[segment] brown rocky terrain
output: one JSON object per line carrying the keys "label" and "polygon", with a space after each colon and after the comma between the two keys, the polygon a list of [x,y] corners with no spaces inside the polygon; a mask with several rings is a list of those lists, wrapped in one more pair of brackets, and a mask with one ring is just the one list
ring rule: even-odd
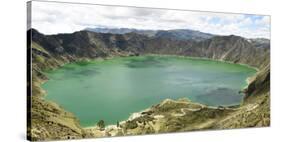
{"label": "brown rocky terrain", "polygon": [[[254,44],[245,38],[233,35],[229,36],[216,36],[202,41],[192,40],[179,40],[172,38],[151,37],[134,33],[121,34],[99,33],[84,31],[80,31],[69,34],[47,35],[42,34],[34,29],[28,30],[28,52],[32,57],[32,83],[28,82],[28,87],[32,87],[32,91],[28,95],[28,104],[31,108],[27,115],[31,118],[28,124],[28,137],[33,140],[74,139],[74,138],[95,137],[146,134],[197,130],[214,129],[221,129],[270,126],[270,45],[264,44],[259,48]],[[107,58],[115,56],[137,56],[143,54],[163,54],[187,56],[211,59],[249,65],[258,69],[258,73],[250,79],[249,86],[244,90],[245,98],[243,102],[240,106],[220,107],[212,107],[192,102],[187,99],[173,100],[165,100],[145,110],[133,115],[126,121],[120,122],[120,126],[109,126],[102,130],[97,127],[86,128],[82,128],[73,114],[64,110],[56,104],[48,101],[42,97],[46,94],[40,85],[48,79],[44,74],[44,70],[55,69],[69,62],[84,61],[100,58]]]}

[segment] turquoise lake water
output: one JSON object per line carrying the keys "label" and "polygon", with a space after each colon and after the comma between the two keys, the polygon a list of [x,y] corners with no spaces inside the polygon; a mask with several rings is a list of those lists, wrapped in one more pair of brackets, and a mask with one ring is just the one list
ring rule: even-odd
{"label": "turquoise lake water", "polygon": [[256,73],[254,69],[245,66],[215,61],[173,56],[162,56],[146,55],[148,56],[128,57],[120,57],[107,60],[97,60],[89,62],[83,62],[67,64],[61,68],[51,71],[45,72],[50,79],[42,85],[43,89],[47,91],[46,99],[56,102],[66,110],[73,113],[79,119],[82,126],[93,126],[100,120],[104,120],[107,125],[112,124],[127,119],[131,113],[138,112],[151,106],[159,103],[166,98],[175,99],[186,97],[193,101],[213,106],[226,105],[234,105],[240,103],[243,95],[238,93],[242,88],[246,86],[246,79]]}

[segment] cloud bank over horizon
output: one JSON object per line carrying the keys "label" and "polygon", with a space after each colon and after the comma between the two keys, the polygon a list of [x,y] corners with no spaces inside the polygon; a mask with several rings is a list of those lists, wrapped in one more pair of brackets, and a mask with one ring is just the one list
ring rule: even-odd
{"label": "cloud bank over horizon", "polygon": [[93,5],[62,3],[32,1],[32,28],[34,28],[45,34],[70,33],[88,28],[130,28],[139,29],[160,30],[183,29],[197,30],[203,32],[220,35],[236,35],[248,38],[270,38],[270,16],[245,14],[240,14],[220,13],[210,12],[188,11],[180,10],[158,9],[144,8],[111,6]]}

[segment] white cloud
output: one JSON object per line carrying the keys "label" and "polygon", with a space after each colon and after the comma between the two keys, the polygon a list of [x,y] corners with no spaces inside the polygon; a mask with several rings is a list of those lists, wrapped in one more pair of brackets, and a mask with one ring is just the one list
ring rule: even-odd
{"label": "white cloud", "polygon": [[106,27],[123,28],[150,29],[161,29],[165,30],[172,29],[191,29],[214,34],[225,35],[233,34],[250,38],[262,37],[266,38],[270,37],[270,16],[262,16],[239,14],[230,14],[207,12],[186,11],[178,10],[151,9],[128,7],[119,7],[95,5],[76,4],[45,2],[39,2],[33,1],[32,6],[32,27],[46,34],[69,33],[89,27],[97,27],[102,26]]}

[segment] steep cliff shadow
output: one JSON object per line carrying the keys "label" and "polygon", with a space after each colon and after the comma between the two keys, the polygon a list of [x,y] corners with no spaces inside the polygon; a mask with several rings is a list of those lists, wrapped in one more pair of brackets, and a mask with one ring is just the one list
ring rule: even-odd
{"label": "steep cliff shadow", "polygon": [[77,67],[71,66],[63,66],[63,67],[59,69],[67,71],[72,70],[73,71],[77,69]]}
{"label": "steep cliff shadow", "polygon": [[85,61],[79,61],[81,62],[77,62],[76,65],[81,66],[86,66],[92,64],[91,62]]}
{"label": "steep cliff shadow", "polygon": [[93,63],[85,61],[80,61],[82,62],[78,62],[74,64],[63,66],[61,69],[63,73],[64,71],[64,75],[67,77],[68,76],[91,76],[99,74],[100,72],[99,73],[99,69],[100,68],[89,66]]}
{"label": "steep cliff shadow", "polygon": [[169,65],[167,64],[169,63],[165,62],[169,60],[166,58],[157,57],[151,56],[147,56],[147,57],[135,59],[130,59],[128,63],[124,64],[127,66],[131,68],[139,68],[156,67],[164,67]]}
{"label": "steep cliff shadow", "polygon": [[74,73],[77,75],[88,76],[93,76],[101,73],[97,70],[99,69],[94,68],[96,69],[90,69],[82,70]]}
{"label": "steep cliff shadow", "polygon": [[242,98],[242,95],[239,95],[238,91],[233,89],[227,88],[216,88],[218,89],[211,90],[206,93],[207,94],[197,96],[196,99],[200,101],[202,103],[213,106],[228,105],[232,104],[236,104],[240,102]]}

